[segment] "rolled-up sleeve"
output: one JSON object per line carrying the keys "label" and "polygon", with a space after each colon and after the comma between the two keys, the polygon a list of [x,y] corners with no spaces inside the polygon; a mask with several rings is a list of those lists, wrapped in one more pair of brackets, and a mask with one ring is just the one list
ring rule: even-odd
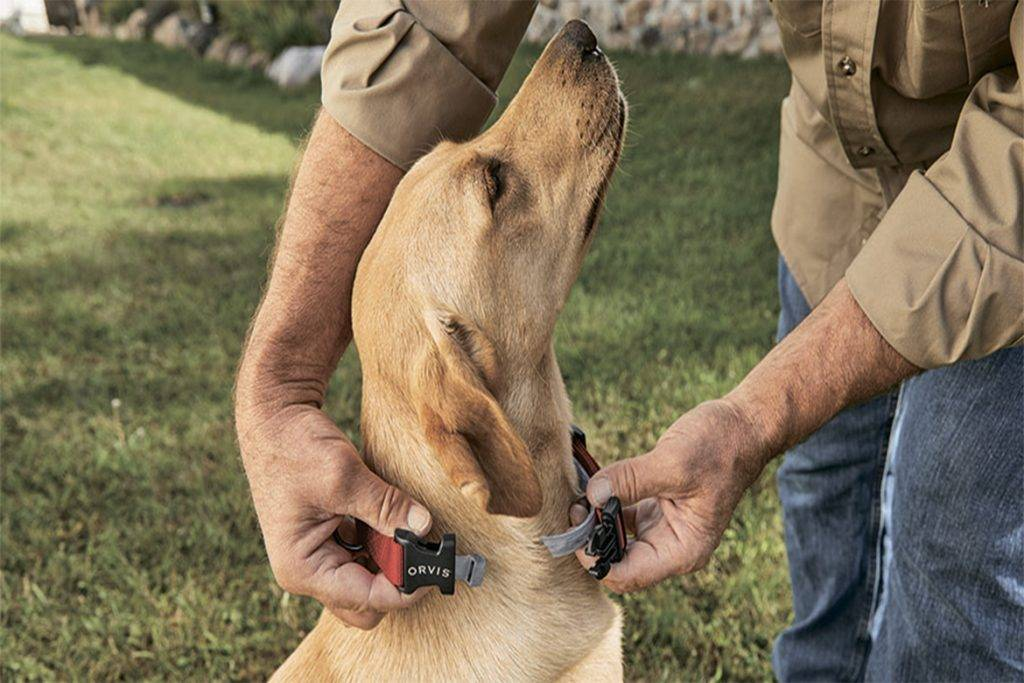
{"label": "rolled-up sleeve", "polygon": [[343,0],[335,17],[330,41],[322,63],[322,103],[327,112],[356,138],[400,168],[406,169],[441,139],[465,140],[478,132],[497,102],[496,90],[533,14],[536,2],[515,0]]}
{"label": "rolled-up sleeve", "polygon": [[1010,30],[1015,65],[985,75],[974,87],[961,113],[950,150],[923,173],[914,174],[845,274],[853,296],[882,335],[900,354],[919,367],[934,368],[965,359],[978,358],[1024,341],[1024,95],[1019,77],[1024,68],[1024,4],[1013,15]]}

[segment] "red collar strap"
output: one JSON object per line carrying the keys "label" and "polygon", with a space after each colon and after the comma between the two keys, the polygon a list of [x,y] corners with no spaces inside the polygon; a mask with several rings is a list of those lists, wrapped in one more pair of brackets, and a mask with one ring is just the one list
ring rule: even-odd
{"label": "red collar strap", "polygon": [[[585,554],[598,559],[588,572],[600,581],[609,572],[611,564],[621,561],[624,555],[627,543],[626,531],[620,500],[613,496],[602,507],[591,509],[587,517],[578,525],[559,535],[542,537],[542,541],[553,556],[562,556],[585,546]],[[580,488],[584,491],[590,478],[600,470],[600,466],[587,450],[585,433],[573,424],[571,428],[573,454],[576,465]],[[587,504],[584,497],[581,502]]]}
{"label": "red collar strap", "polygon": [[[336,530],[333,539],[348,551],[367,554],[386,577],[403,593],[411,593],[421,586],[437,585],[445,596],[454,594],[456,578],[472,587],[480,586],[486,569],[486,559],[476,554],[456,555],[456,535],[451,533],[444,534],[440,542],[427,542],[406,529],[398,529],[392,538],[381,534],[360,520],[356,520],[356,539],[354,543],[344,540]],[[555,556],[564,555],[586,545],[586,553],[599,559],[589,572],[598,579],[604,578],[612,564],[622,559],[626,544],[625,526],[619,500],[613,497],[601,508],[591,511],[584,523],[562,534],[544,537],[542,541]],[[572,426],[572,449],[581,488],[585,490],[587,482],[601,467],[587,450],[585,434],[578,427]]]}
{"label": "red collar strap", "polygon": [[454,595],[456,579],[461,579],[471,587],[479,586],[482,582],[486,567],[486,561],[481,555],[456,555],[456,535],[451,533],[444,534],[440,542],[430,542],[423,540],[407,529],[397,529],[393,537],[389,537],[376,531],[360,520],[356,520],[357,539],[354,543],[344,540],[336,530],[333,537],[337,543],[351,552],[367,554],[391,583],[404,593],[411,593],[421,586],[437,585],[443,595]]}

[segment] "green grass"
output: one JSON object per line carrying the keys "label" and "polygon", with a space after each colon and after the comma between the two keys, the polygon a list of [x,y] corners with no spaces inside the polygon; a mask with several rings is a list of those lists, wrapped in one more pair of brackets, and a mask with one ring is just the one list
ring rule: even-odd
{"label": "green grass", "polygon": [[[258,299],[297,141],[316,111],[316,88],[285,95],[258,77],[145,45],[80,39],[22,40],[0,35],[2,66],[2,456],[2,661],[4,678],[257,678],[266,676],[311,626],[319,610],[314,602],[282,594],[268,569],[233,436],[229,391],[242,337]],[[770,346],[775,317],[774,254],[768,224],[776,171],[777,110],[788,80],[781,63],[620,54],[616,59],[634,110],[630,141],[599,236],[558,329],[558,353],[576,412],[600,458],[613,459],[643,452],[679,413],[732,387]],[[790,616],[779,508],[769,474],[743,502],[713,563],[702,572],[626,598],[625,652],[630,679],[768,679],[771,641]],[[349,433],[357,433],[358,366],[349,353],[333,383],[327,408]],[[524,47],[501,90],[506,103],[538,52]]]}

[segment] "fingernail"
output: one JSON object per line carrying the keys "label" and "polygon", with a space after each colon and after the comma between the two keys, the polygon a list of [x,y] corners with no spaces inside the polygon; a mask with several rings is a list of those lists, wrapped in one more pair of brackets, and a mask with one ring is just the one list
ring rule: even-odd
{"label": "fingernail", "polygon": [[424,508],[415,504],[410,507],[407,518],[407,522],[409,529],[418,535],[422,534],[428,530],[430,523],[430,513]]}
{"label": "fingernail", "polygon": [[570,520],[573,525],[577,525],[583,522],[586,517],[587,513],[586,509],[581,505],[575,504],[570,507]]}
{"label": "fingernail", "polygon": [[596,477],[590,481],[588,488],[588,497],[596,506],[603,506],[612,495],[612,490],[610,482],[606,477]]}

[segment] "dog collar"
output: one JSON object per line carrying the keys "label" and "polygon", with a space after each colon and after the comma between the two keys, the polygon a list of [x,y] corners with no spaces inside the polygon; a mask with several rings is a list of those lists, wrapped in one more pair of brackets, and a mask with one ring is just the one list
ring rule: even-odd
{"label": "dog collar", "polygon": [[452,533],[445,533],[439,543],[422,540],[408,529],[397,529],[392,537],[381,534],[360,520],[356,520],[357,541],[353,543],[343,539],[337,530],[334,534],[334,541],[351,552],[367,554],[391,583],[403,593],[411,593],[422,586],[437,585],[443,595],[454,595],[456,579],[462,580],[471,587],[478,587],[482,582],[486,568],[486,560],[478,554],[456,555],[456,536]]}
{"label": "dog collar", "polygon": [[[456,554],[456,534],[446,533],[439,542],[424,541],[408,529],[397,529],[392,537],[380,533],[360,520],[356,520],[356,538],[354,542],[346,541],[336,529],[333,536],[335,542],[351,552],[368,555],[391,583],[404,593],[411,593],[423,586],[438,586],[443,595],[454,595],[456,580],[464,581],[469,587],[478,587],[482,583],[486,569],[486,559],[477,554]],[[603,507],[591,509],[583,522],[561,534],[542,537],[541,541],[555,558],[566,555],[584,546],[586,554],[599,559],[588,573],[600,580],[608,573],[611,564],[622,560],[626,545],[625,525],[619,500],[613,496]],[[585,491],[587,482],[601,467],[587,450],[585,432],[572,425],[572,451],[580,488]]]}
{"label": "dog collar", "polygon": [[[598,561],[587,571],[598,580],[606,576],[612,564],[620,561],[624,555],[627,541],[623,514],[619,498],[612,496],[603,506],[590,509],[585,519],[579,524],[560,534],[545,536],[540,539],[554,557],[565,556],[583,547],[587,556],[596,557]],[[585,491],[590,478],[600,470],[600,466],[587,449],[585,433],[574,424],[571,428],[573,456],[580,489]],[[588,500],[584,497],[578,502],[589,507]]]}

